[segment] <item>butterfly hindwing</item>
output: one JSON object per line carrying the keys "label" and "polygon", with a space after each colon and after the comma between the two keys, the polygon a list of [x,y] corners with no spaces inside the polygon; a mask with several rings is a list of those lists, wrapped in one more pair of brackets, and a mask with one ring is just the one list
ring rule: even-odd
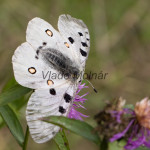
{"label": "butterfly hindwing", "polygon": [[76,91],[75,86],[72,86],[67,83],[62,86],[47,89],[35,90],[35,91],[31,96],[28,102],[26,113],[26,117],[30,132],[33,139],[38,143],[43,143],[49,140],[54,137],[57,132],[58,132],[60,128],[59,127],[46,122],[42,121],[42,118],[52,116],[52,115],[59,116],[67,116],[70,108],[72,104],[75,92]]}

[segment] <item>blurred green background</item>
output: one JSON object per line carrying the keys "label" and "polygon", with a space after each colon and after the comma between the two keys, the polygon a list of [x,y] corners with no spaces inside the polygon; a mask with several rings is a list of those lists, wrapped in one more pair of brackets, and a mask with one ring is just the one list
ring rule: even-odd
{"label": "blurred green background", "polygon": [[[29,20],[35,17],[40,17],[50,23],[57,29],[57,21],[60,14],[69,14],[74,17],[81,19],[85,22],[89,29],[91,37],[91,48],[89,58],[87,62],[86,69],[87,74],[91,71],[97,73],[103,72],[109,74],[105,80],[90,80],[98,91],[97,94],[93,92],[91,86],[83,92],[89,92],[88,99],[85,105],[87,109],[82,112],[90,117],[84,120],[96,127],[96,124],[93,118],[105,104],[105,100],[110,100],[121,96],[126,99],[128,103],[134,103],[149,95],[150,84],[150,7],[150,0],[72,0],[10,0],[0,0],[0,79],[0,90],[7,81],[13,77],[13,73],[11,61],[11,58],[15,50],[21,43],[25,41],[26,29]],[[67,135],[70,145],[71,150],[98,150],[96,145],[74,134],[68,132]],[[20,150],[20,148],[6,127],[0,130],[0,150]],[[28,150],[57,150],[56,144],[52,141],[45,144],[36,144],[30,137],[28,145]],[[26,127],[25,112],[26,105],[21,110],[19,115],[23,126]]]}

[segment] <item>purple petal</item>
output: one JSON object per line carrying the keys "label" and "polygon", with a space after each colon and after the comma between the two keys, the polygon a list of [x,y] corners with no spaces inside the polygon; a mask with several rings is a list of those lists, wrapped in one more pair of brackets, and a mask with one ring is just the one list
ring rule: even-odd
{"label": "purple petal", "polygon": [[88,86],[85,86],[85,82],[84,84],[80,85],[82,84],[79,84],[78,89],[76,93],[75,99],[73,100],[73,104],[68,115],[69,118],[74,118],[75,119],[82,120],[82,117],[89,117],[81,113],[76,110],[75,109],[75,108],[79,108],[86,109],[85,107],[80,104],[82,104],[88,99],[82,98],[88,94],[89,93],[83,94],[85,95],[79,96],[78,93],[84,88],[88,88]]}
{"label": "purple petal", "polygon": [[121,115],[125,112],[123,111],[110,111],[110,112],[112,116],[112,117],[116,118],[117,122],[120,123],[121,123]]}
{"label": "purple petal", "polygon": [[131,120],[126,129],[122,132],[114,135],[110,140],[110,142],[112,142],[119,139],[125,135],[125,134],[128,130],[134,121],[135,120]]}
{"label": "purple petal", "polygon": [[131,150],[135,149],[144,144],[144,143],[146,139],[144,135],[144,133],[142,133],[141,138],[140,136],[137,140],[133,141],[131,140],[133,139],[128,140],[127,144],[124,148],[127,150]]}

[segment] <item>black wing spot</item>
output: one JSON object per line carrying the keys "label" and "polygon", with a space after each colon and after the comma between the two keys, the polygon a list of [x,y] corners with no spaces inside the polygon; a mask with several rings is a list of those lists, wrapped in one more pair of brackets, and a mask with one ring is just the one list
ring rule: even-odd
{"label": "black wing spot", "polygon": [[44,47],[46,45],[48,44],[45,42],[43,42]]}
{"label": "black wing spot", "polygon": [[85,42],[81,42],[82,46],[84,47],[88,47],[88,46]]}
{"label": "black wing spot", "polygon": [[73,44],[74,43],[74,39],[71,37],[69,37],[68,40]]}
{"label": "black wing spot", "polygon": [[91,40],[87,38],[86,40],[88,41]]}
{"label": "black wing spot", "polygon": [[67,104],[68,103],[72,100],[72,98],[69,94],[65,93],[64,96],[64,98]]}
{"label": "black wing spot", "polygon": [[35,56],[36,59],[38,59],[38,56]]}
{"label": "black wing spot", "polygon": [[52,132],[53,135],[57,134],[55,133],[57,132]]}
{"label": "black wing spot", "polygon": [[80,52],[82,56],[86,57],[87,56],[87,52],[86,52],[81,49],[80,48]]}
{"label": "black wing spot", "polygon": [[63,114],[66,112],[66,109],[63,108],[63,106],[59,106],[59,112]]}
{"label": "black wing spot", "polygon": [[80,32],[77,33],[81,36],[82,36],[84,35]]}
{"label": "black wing spot", "polygon": [[52,95],[56,95],[56,92],[54,88],[51,88],[50,91],[51,96]]}
{"label": "black wing spot", "polygon": [[37,55],[39,55],[39,49],[36,51]]}

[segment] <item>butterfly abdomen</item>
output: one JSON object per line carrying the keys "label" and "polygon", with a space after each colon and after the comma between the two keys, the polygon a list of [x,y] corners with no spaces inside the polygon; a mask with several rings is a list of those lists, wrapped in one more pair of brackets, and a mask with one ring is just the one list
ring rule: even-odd
{"label": "butterfly abdomen", "polygon": [[54,67],[57,71],[63,75],[68,76],[68,79],[73,80],[71,79],[76,80],[78,75],[79,75],[80,72],[78,68],[79,68],[76,63],[71,60],[66,56],[65,56],[60,52],[55,49],[47,48],[49,49],[45,49],[40,51],[42,55],[44,60],[48,63],[49,63],[50,66]]}
{"label": "butterfly abdomen", "polygon": [[67,67],[65,63],[64,63],[62,59],[61,59],[57,56],[53,54],[49,53],[47,53],[47,54],[49,58],[50,61],[50,58],[53,63],[54,64],[61,68],[66,69],[67,69]]}

